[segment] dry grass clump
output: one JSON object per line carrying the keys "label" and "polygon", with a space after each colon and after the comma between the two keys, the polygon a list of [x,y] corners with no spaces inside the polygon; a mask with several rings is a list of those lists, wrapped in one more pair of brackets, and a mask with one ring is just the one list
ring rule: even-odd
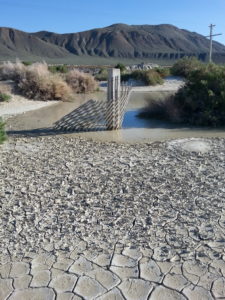
{"label": "dry grass clump", "polygon": [[60,100],[64,101],[69,100],[72,92],[71,88],[67,84],[62,78],[56,75],[51,74],[48,70],[47,65],[43,64],[34,64],[34,65],[27,67],[25,74],[21,77],[17,87],[18,92],[29,99],[42,100]]}
{"label": "dry grass clump", "polygon": [[[26,66],[18,60],[16,63],[6,62],[0,67],[0,80],[10,80],[14,81],[15,85],[15,90],[25,97],[29,99],[40,100],[62,100],[64,101],[69,100],[72,93],[71,89],[65,81],[59,75],[53,74],[48,70],[48,66],[45,62],[39,63],[35,63],[31,65]],[[7,91],[6,85],[1,84],[0,91],[3,95],[8,94],[8,89]]]}
{"label": "dry grass clump", "polygon": [[94,77],[88,74],[76,70],[72,70],[66,74],[66,81],[71,88],[72,88],[75,93],[84,93],[93,92],[97,87],[97,83],[94,78]]}
{"label": "dry grass clump", "polygon": [[23,63],[21,63],[18,59],[15,64],[9,61],[3,63],[0,67],[0,80],[12,80],[16,82],[18,82],[20,77],[25,73],[26,68]]}
{"label": "dry grass clump", "polygon": [[38,76],[41,77],[45,76],[49,76],[50,74],[49,70],[48,69],[48,64],[47,66],[46,62],[38,62],[36,63],[35,63],[31,65],[27,66],[26,70],[28,70],[34,73]]}
{"label": "dry grass clump", "polygon": [[97,84],[93,76],[74,70],[65,75],[59,74],[54,74],[50,72],[48,66],[45,62],[39,63],[35,63],[31,65],[25,65],[19,61],[15,63],[9,62],[5,62],[0,68],[0,80],[10,80],[14,81],[15,85],[15,90],[25,97],[36,100],[61,100],[65,101],[71,99],[72,92],[79,93],[85,93],[94,91],[97,87]]}

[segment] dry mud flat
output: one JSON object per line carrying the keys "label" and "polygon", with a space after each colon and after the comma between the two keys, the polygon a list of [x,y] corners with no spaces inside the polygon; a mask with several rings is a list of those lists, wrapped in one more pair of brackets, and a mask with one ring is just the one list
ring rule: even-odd
{"label": "dry mud flat", "polygon": [[0,300],[53,299],[126,299],[130,300],[159,299],[225,299],[225,139],[179,140],[148,144],[127,144],[103,143],[61,136],[32,138],[12,138],[0,148],[0,202],[1,206],[0,225],[0,251],[1,255],[0,278]]}

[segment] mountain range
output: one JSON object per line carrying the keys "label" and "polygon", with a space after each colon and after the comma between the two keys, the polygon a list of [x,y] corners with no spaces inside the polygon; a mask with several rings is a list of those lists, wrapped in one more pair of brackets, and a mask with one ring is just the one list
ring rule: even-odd
{"label": "mountain range", "polygon": [[[197,33],[178,28],[172,25],[167,24],[157,25],[137,25],[115,24],[110,26],[76,33],[61,34],[45,31],[30,33],[25,32],[12,28],[0,27],[0,60],[12,59],[19,58],[23,60],[36,60],[45,59],[54,61],[75,61],[79,58],[84,58],[89,62],[91,57],[93,60],[101,58],[105,61],[108,59],[121,60],[162,60],[173,60],[181,57],[185,55],[194,55],[203,60],[207,59],[209,48],[209,40],[205,37]],[[215,41],[213,43],[214,59],[225,63],[225,46]]]}

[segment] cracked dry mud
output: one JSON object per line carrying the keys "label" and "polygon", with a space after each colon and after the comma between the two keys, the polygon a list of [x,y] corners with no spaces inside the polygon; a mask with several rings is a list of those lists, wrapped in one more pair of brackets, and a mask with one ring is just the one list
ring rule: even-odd
{"label": "cracked dry mud", "polygon": [[0,273],[0,300],[32,300],[125,299],[129,300],[160,299],[225,299],[225,139],[206,139],[209,149],[203,153],[191,152],[173,142],[131,145],[111,143],[101,143],[61,136],[62,137],[12,138],[0,148],[0,203],[1,207],[0,224],[0,254],[1,258]]}

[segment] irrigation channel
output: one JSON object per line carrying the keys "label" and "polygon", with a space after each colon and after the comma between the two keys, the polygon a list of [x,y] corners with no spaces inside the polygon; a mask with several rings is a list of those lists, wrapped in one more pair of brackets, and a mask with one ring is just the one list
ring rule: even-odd
{"label": "irrigation channel", "polygon": [[[132,92],[129,101],[121,130],[109,131],[83,132],[67,133],[71,136],[79,136],[100,141],[110,141],[126,143],[141,143],[151,141],[162,141],[172,139],[188,138],[193,137],[201,138],[221,137],[225,138],[225,128],[217,129],[192,127],[183,125],[173,124],[165,121],[152,119],[145,119],[138,117],[139,112],[146,108],[151,101],[156,99],[160,100],[174,93],[173,91],[154,91],[152,92]],[[62,102],[35,111],[31,111],[23,114],[12,117],[7,120],[7,130],[9,134],[38,135],[44,133],[48,134],[48,131],[43,130],[51,127],[54,123],[65,115],[69,113],[82,104],[91,99],[96,99],[100,101],[106,97],[105,92],[97,92],[97,93],[85,95],[76,95],[72,102]]]}

